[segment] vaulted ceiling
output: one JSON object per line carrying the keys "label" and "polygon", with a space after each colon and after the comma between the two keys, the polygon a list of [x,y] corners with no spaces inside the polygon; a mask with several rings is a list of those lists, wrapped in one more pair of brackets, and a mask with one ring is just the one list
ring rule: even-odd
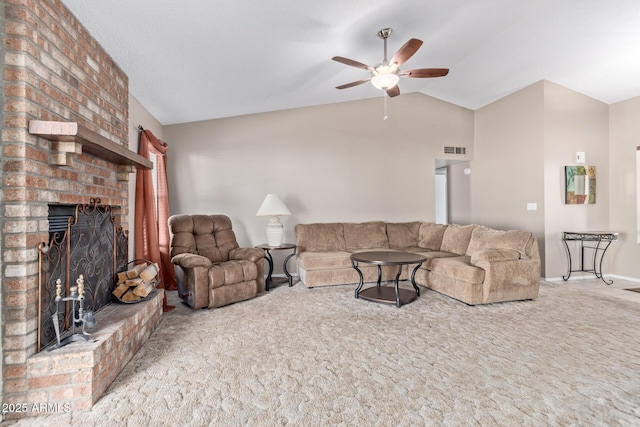
{"label": "vaulted ceiling", "polygon": [[382,92],[368,83],[342,90],[334,89],[339,85],[368,77],[369,72],[330,60],[334,56],[342,56],[373,66],[383,60],[383,41],[376,36],[380,29],[390,27],[394,31],[388,41],[389,57],[410,38],[419,38],[425,43],[401,68],[450,68],[449,76],[433,79],[400,79],[401,93],[420,92],[473,110],[544,78],[607,103],[612,103],[640,95],[640,0],[326,0],[311,2],[296,0],[191,0],[169,1],[145,0],[61,0],[129,76],[131,93],[164,125],[324,104],[382,96]]}

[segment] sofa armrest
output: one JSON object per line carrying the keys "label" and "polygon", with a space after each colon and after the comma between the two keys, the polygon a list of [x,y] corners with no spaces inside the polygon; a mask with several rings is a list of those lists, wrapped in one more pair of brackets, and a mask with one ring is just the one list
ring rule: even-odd
{"label": "sofa armrest", "polygon": [[485,276],[482,288],[482,302],[487,303],[512,300],[533,299],[538,297],[541,273],[541,263],[539,258],[520,258],[519,252],[513,250],[497,249],[479,250],[472,258],[474,265],[485,270]]}
{"label": "sofa armrest", "polygon": [[471,256],[470,263],[475,266],[480,266],[478,265],[484,262],[490,262],[512,261],[519,260],[521,256],[519,252],[515,250],[509,249],[484,249],[477,251]]}
{"label": "sofa armrest", "polygon": [[185,269],[193,268],[197,267],[210,268],[213,263],[206,257],[200,255],[189,253],[181,253],[172,257],[171,262]]}
{"label": "sofa armrest", "polygon": [[245,260],[253,262],[258,262],[265,257],[265,253],[263,249],[255,248],[234,248],[229,253],[229,260]]}

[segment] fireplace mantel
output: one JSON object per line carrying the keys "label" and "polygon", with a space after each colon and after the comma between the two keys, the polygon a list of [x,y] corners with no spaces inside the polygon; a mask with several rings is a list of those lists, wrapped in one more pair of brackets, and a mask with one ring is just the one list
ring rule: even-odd
{"label": "fireplace mantel", "polygon": [[61,166],[71,165],[73,154],[87,153],[112,162],[119,165],[119,171],[125,175],[129,172],[134,172],[133,168],[152,169],[153,165],[151,161],[130,150],[75,122],[29,120],[29,133],[39,136],[52,142],[52,151],[49,163]]}

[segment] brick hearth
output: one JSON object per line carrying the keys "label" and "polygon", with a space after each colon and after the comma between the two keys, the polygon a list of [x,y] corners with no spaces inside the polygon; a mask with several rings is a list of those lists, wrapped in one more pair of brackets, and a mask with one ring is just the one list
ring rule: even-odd
{"label": "brick hearth", "polygon": [[46,403],[47,407],[55,411],[63,411],[87,408],[97,401],[118,374],[146,340],[161,320],[164,290],[159,290],[153,298],[141,303],[124,305],[116,304],[109,305],[96,315],[97,325],[90,338],[93,342],[76,342],[52,351],[43,351],[29,358],[27,362],[27,376],[29,388],[28,409],[32,409],[34,402],[39,409],[39,403]]}
{"label": "brick hearth", "polygon": [[[65,397],[74,401],[73,407],[83,406],[95,400],[117,373],[101,372],[112,364],[101,357],[97,367],[91,368],[91,382],[87,372],[72,374],[59,372],[53,361],[48,362],[48,372],[44,372],[44,359],[59,351],[66,354],[66,349],[37,355],[38,279],[38,245],[49,238],[47,217],[49,204],[89,204],[91,199],[100,199],[102,204],[112,206],[118,222],[127,229],[129,185],[117,163],[79,151],[61,153],[58,144],[29,133],[29,122],[34,120],[74,122],[120,146],[128,147],[129,123],[128,77],[59,0],[0,0],[4,20],[0,18],[4,52],[0,60],[3,72],[0,82],[4,108],[0,112],[2,127],[0,146],[0,212],[0,262],[2,337],[2,394],[4,404],[23,404],[61,402]],[[121,349],[110,339],[98,345],[93,354],[102,354],[105,346],[114,345],[110,352],[123,350],[120,360],[127,360],[148,334],[160,315],[150,315],[149,327],[134,333],[125,322],[121,334],[133,334],[142,340]],[[20,417],[26,414],[7,413],[4,418]],[[71,378],[71,386],[61,383]],[[75,357],[61,360],[70,363]],[[86,397],[90,383],[90,398]]]}

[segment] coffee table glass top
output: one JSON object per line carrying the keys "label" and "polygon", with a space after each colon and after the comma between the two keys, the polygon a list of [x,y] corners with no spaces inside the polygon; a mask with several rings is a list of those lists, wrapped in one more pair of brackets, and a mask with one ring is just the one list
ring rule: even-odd
{"label": "coffee table glass top", "polygon": [[361,262],[384,265],[399,265],[415,263],[421,263],[427,260],[425,256],[413,253],[390,251],[369,251],[365,252],[355,253],[351,255],[351,259]]}

